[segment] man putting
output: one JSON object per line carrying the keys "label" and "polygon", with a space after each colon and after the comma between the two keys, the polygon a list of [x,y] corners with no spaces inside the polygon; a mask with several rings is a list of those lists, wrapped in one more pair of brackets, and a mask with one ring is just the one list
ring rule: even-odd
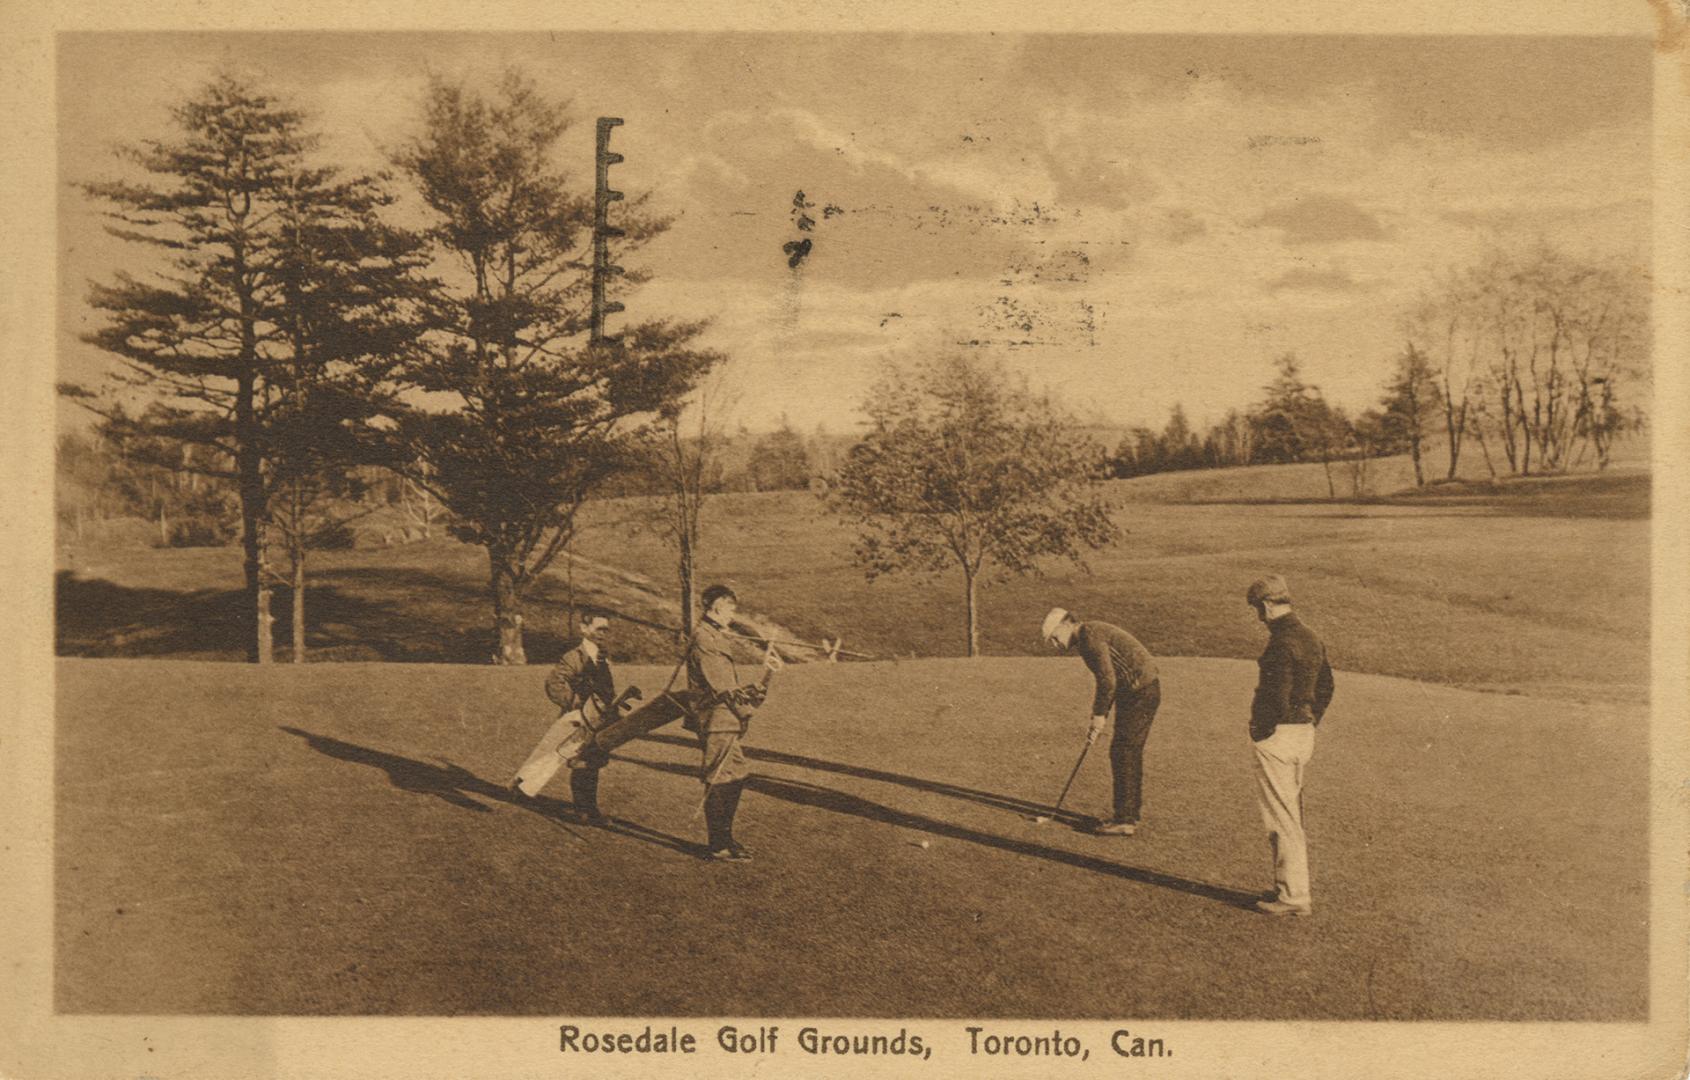
{"label": "man putting", "polygon": [[1100,835],[1134,835],[1141,820],[1143,750],[1160,702],[1159,677],[1153,656],[1133,635],[1113,624],[1100,621],[1079,622],[1066,609],[1053,608],[1043,622],[1042,637],[1053,649],[1077,651],[1093,674],[1096,683],[1087,742],[1093,744],[1104,728],[1111,708],[1115,713],[1115,727],[1109,750],[1113,775],[1113,816],[1093,830]]}
{"label": "man putting", "polygon": [[1245,597],[1271,635],[1259,662],[1259,679],[1251,707],[1250,736],[1253,742],[1260,805],[1273,856],[1276,889],[1256,902],[1256,910],[1272,916],[1306,916],[1312,913],[1308,853],[1303,821],[1303,775],[1314,751],[1315,731],[1333,696],[1333,676],[1322,641],[1292,611],[1288,583],[1276,574],[1252,582]]}
{"label": "man putting", "polygon": [[733,821],[749,773],[741,743],[752,714],[765,701],[771,676],[783,666],[772,646],[766,651],[760,676],[753,681],[743,679],[727,634],[737,610],[737,597],[731,588],[720,584],[707,587],[700,596],[704,614],[694,633],[686,658],[688,688],[701,700],[696,719],[702,754],[701,778],[705,786],[704,807],[709,857],[718,861],[748,862],[752,854],[733,837]]}
{"label": "man putting", "polygon": [[[584,723],[595,728],[616,718],[614,677],[602,649],[602,642],[609,628],[609,618],[601,611],[586,609],[578,617],[579,640],[567,649],[544,683],[546,695],[566,713],[580,709]],[[597,802],[600,772],[610,759],[604,751],[590,744],[581,755],[570,762],[570,787],[574,809],[584,824],[600,824],[604,819]]]}

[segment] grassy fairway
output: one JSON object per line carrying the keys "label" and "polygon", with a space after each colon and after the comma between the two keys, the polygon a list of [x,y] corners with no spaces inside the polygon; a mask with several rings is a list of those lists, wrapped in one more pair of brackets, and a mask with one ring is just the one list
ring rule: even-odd
{"label": "grassy fairway", "polygon": [[[802,666],[785,674],[750,736],[760,778],[744,802],[740,832],[759,857],[744,867],[698,861],[696,753],[676,729],[629,746],[605,774],[603,804],[621,823],[606,831],[563,825],[553,799],[514,803],[501,788],[549,719],[535,670],[360,663],[262,669],[226,664],[63,659],[58,666],[56,1006],[66,1012],[177,1013],[644,1014],[1644,1020],[1647,1003],[1646,717],[1636,707],[1481,694],[1344,671],[1307,791],[1318,913],[1308,922],[1272,922],[1239,907],[1269,876],[1242,721],[1253,666],[1234,660],[1166,660],[1163,707],[1149,745],[1145,832],[1110,841],[1023,819],[1052,800],[1077,751],[1089,679],[1072,658]],[[1070,804],[1100,810],[1108,775],[1100,756],[1086,765]],[[648,686],[668,673],[644,668],[634,680]]]}
{"label": "grassy fairway", "polygon": [[[1319,466],[1291,466],[1150,478],[1116,484],[1124,542],[1092,557],[1090,575],[1056,567],[1048,578],[983,584],[983,649],[990,656],[1033,652],[1038,621],[1053,602],[1127,626],[1159,654],[1254,657],[1260,631],[1240,598],[1247,582],[1267,569],[1285,573],[1342,668],[1456,685],[1585,700],[1642,699],[1648,680],[1649,527],[1647,474],[1621,473],[1514,483],[1499,491],[1466,486],[1384,502],[1179,504],[1146,501],[1177,481],[1280,493],[1291,480],[1318,481]],[[706,502],[701,578],[736,581],[746,605],[811,638],[844,635],[846,647],[887,656],[955,656],[963,650],[961,577],[865,579],[850,563],[851,536],[805,493],[715,496]],[[486,661],[490,647],[483,552],[450,540],[395,548],[314,554],[309,609],[312,644],[322,659]],[[242,655],[232,631],[239,608],[240,554],[234,549],[84,553],[59,578],[59,652],[70,655],[237,659]],[[648,622],[670,622],[672,555],[655,535],[626,524],[631,507],[614,502],[594,505],[579,551],[596,564],[577,572],[578,595]],[[538,589],[527,618],[530,658],[550,663],[562,645],[565,581],[561,565]],[[611,650],[618,657],[657,661],[671,654],[672,640],[653,627],[623,623]],[[286,639],[286,594],[277,597],[278,631]]]}
{"label": "grassy fairway", "polygon": [[[1553,696],[1641,698],[1648,682],[1649,529],[1647,476],[1583,478],[1545,498],[1532,484],[1503,495],[1472,494],[1391,504],[1128,504],[1117,517],[1126,534],[1119,546],[1091,557],[1089,575],[1058,567],[1045,579],[1019,579],[982,586],[982,648],[987,655],[1024,655],[1037,650],[1037,626],[1052,603],[1127,626],[1159,655],[1254,657],[1260,650],[1259,628],[1241,599],[1247,583],[1265,571],[1281,572],[1290,580],[1302,610],[1324,633],[1340,668],[1474,687]],[[961,576],[886,578],[869,584],[850,564],[850,537],[835,522],[814,518],[810,495],[727,496],[710,506],[703,577],[739,581],[751,603],[812,634],[838,634],[882,655],[956,656],[964,651]],[[633,537],[584,543],[583,550],[653,575],[665,572],[667,554],[654,539]],[[1587,516],[1592,505],[1630,511],[1618,519]]]}

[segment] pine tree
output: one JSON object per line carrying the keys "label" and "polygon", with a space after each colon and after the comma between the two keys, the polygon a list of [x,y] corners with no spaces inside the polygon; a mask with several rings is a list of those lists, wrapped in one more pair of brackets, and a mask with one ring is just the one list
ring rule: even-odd
{"label": "pine tree", "polygon": [[229,461],[239,498],[247,600],[242,635],[248,660],[266,663],[272,656],[265,537],[278,484],[292,483],[327,459],[330,431],[343,432],[371,411],[367,399],[410,333],[394,306],[407,278],[413,241],[377,222],[376,211],[388,201],[378,181],[312,163],[318,143],[301,114],[231,74],[215,78],[172,111],[178,134],[173,140],[144,140],[119,154],[150,176],[150,182],[100,182],[81,185],[88,194],[111,205],[112,234],[165,255],[144,277],[119,271],[112,284],[93,286],[89,300],[108,322],[84,338],[120,359],[124,369],[104,389],[159,398],[161,403],[133,422],[92,389],[66,386],[66,392],[127,430],[212,447],[213,469]]}
{"label": "pine tree", "polygon": [[[570,119],[527,80],[512,71],[490,99],[464,86],[436,78],[428,91],[422,132],[394,156],[436,218],[428,234],[443,279],[428,303],[426,348],[403,367],[404,382],[429,396],[399,413],[393,461],[451,511],[455,537],[486,548],[498,663],[524,663],[522,609],[524,594],[569,542],[582,501],[623,464],[660,411],[678,401],[720,357],[691,345],[702,325],[649,320],[626,328],[615,343],[595,346],[588,342],[592,192],[574,190],[554,159]],[[668,225],[641,213],[641,200],[633,200],[617,222],[625,232],[624,251],[639,247]],[[623,280],[638,285],[647,275],[631,271]]]}

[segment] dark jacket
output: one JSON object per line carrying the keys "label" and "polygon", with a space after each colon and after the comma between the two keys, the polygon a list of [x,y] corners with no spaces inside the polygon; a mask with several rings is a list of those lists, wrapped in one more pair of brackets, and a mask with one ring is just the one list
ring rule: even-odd
{"label": "dark jacket", "polygon": [[740,667],[733,658],[730,639],[708,620],[700,620],[685,659],[688,687],[701,701],[697,715],[698,729],[701,733],[722,732],[743,732],[751,716],[767,697],[766,682],[742,680]]}
{"label": "dark jacket", "polygon": [[1270,639],[1258,662],[1259,678],[1252,705],[1250,727],[1251,739],[1260,741],[1271,736],[1279,724],[1318,723],[1330,703],[1333,693],[1333,675],[1323,643],[1293,612],[1269,622]]}
{"label": "dark jacket", "polygon": [[589,657],[576,641],[566,651],[545,681],[545,694],[565,712],[581,709],[592,727],[610,713],[615,697],[614,677],[601,649],[597,661]]}
{"label": "dark jacket", "polygon": [[1142,691],[1159,677],[1155,662],[1148,650],[1128,632],[1112,624],[1099,621],[1088,621],[1080,624],[1074,639],[1074,647],[1094,675],[1096,686],[1092,709],[1092,716],[1104,716],[1120,695]]}

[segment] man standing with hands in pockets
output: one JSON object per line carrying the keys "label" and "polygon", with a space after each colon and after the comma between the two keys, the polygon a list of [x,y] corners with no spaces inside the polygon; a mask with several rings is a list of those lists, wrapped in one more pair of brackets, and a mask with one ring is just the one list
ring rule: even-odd
{"label": "man standing with hands in pockets", "polygon": [[1159,675],[1152,655],[1134,636],[1114,624],[1098,621],[1080,622],[1064,608],[1053,608],[1042,625],[1042,637],[1052,648],[1077,651],[1093,674],[1096,684],[1087,743],[1094,742],[1107,724],[1109,711],[1115,711],[1115,728],[1109,749],[1113,778],[1113,817],[1095,827],[1096,834],[1114,836],[1134,835],[1140,822],[1142,796],[1143,750],[1160,702]]}
{"label": "man standing with hands in pockets", "polygon": [[702,754],[701,777],[705,785],[704,807],[710,859],[744,863],[752,854],[733,837],[733,823],[749,771],[741,743],[752,714],[765,700],[772,675],[784,665],[771,645],[765,653],[761,674],[755,681],[742,681],[741,668],[733,658],[729,629],[737,610],[737,597],[730,587],[718,584],[706,588],[700,596],[704,614],[694,633],[686,658],[688,686],[700,699],[696,719]]}
{"label": "man standing with hands in pockets", "polygon": [[1313,754],[1316,728],[1332,699],[1334,683],[1324,644],[1292,611],[1288,583],[1276,574],[1252,582],[1245,597],[1271,635],[1259,662],[1259,679],[1251,707],[1250,734],[1254,747],[1260,806],[1273,855],[1276,889],[1256,902],[1256,910],[1271,916],[1306,916],[1312,913],[1308,851],[1303,819],[1304,772]]}

